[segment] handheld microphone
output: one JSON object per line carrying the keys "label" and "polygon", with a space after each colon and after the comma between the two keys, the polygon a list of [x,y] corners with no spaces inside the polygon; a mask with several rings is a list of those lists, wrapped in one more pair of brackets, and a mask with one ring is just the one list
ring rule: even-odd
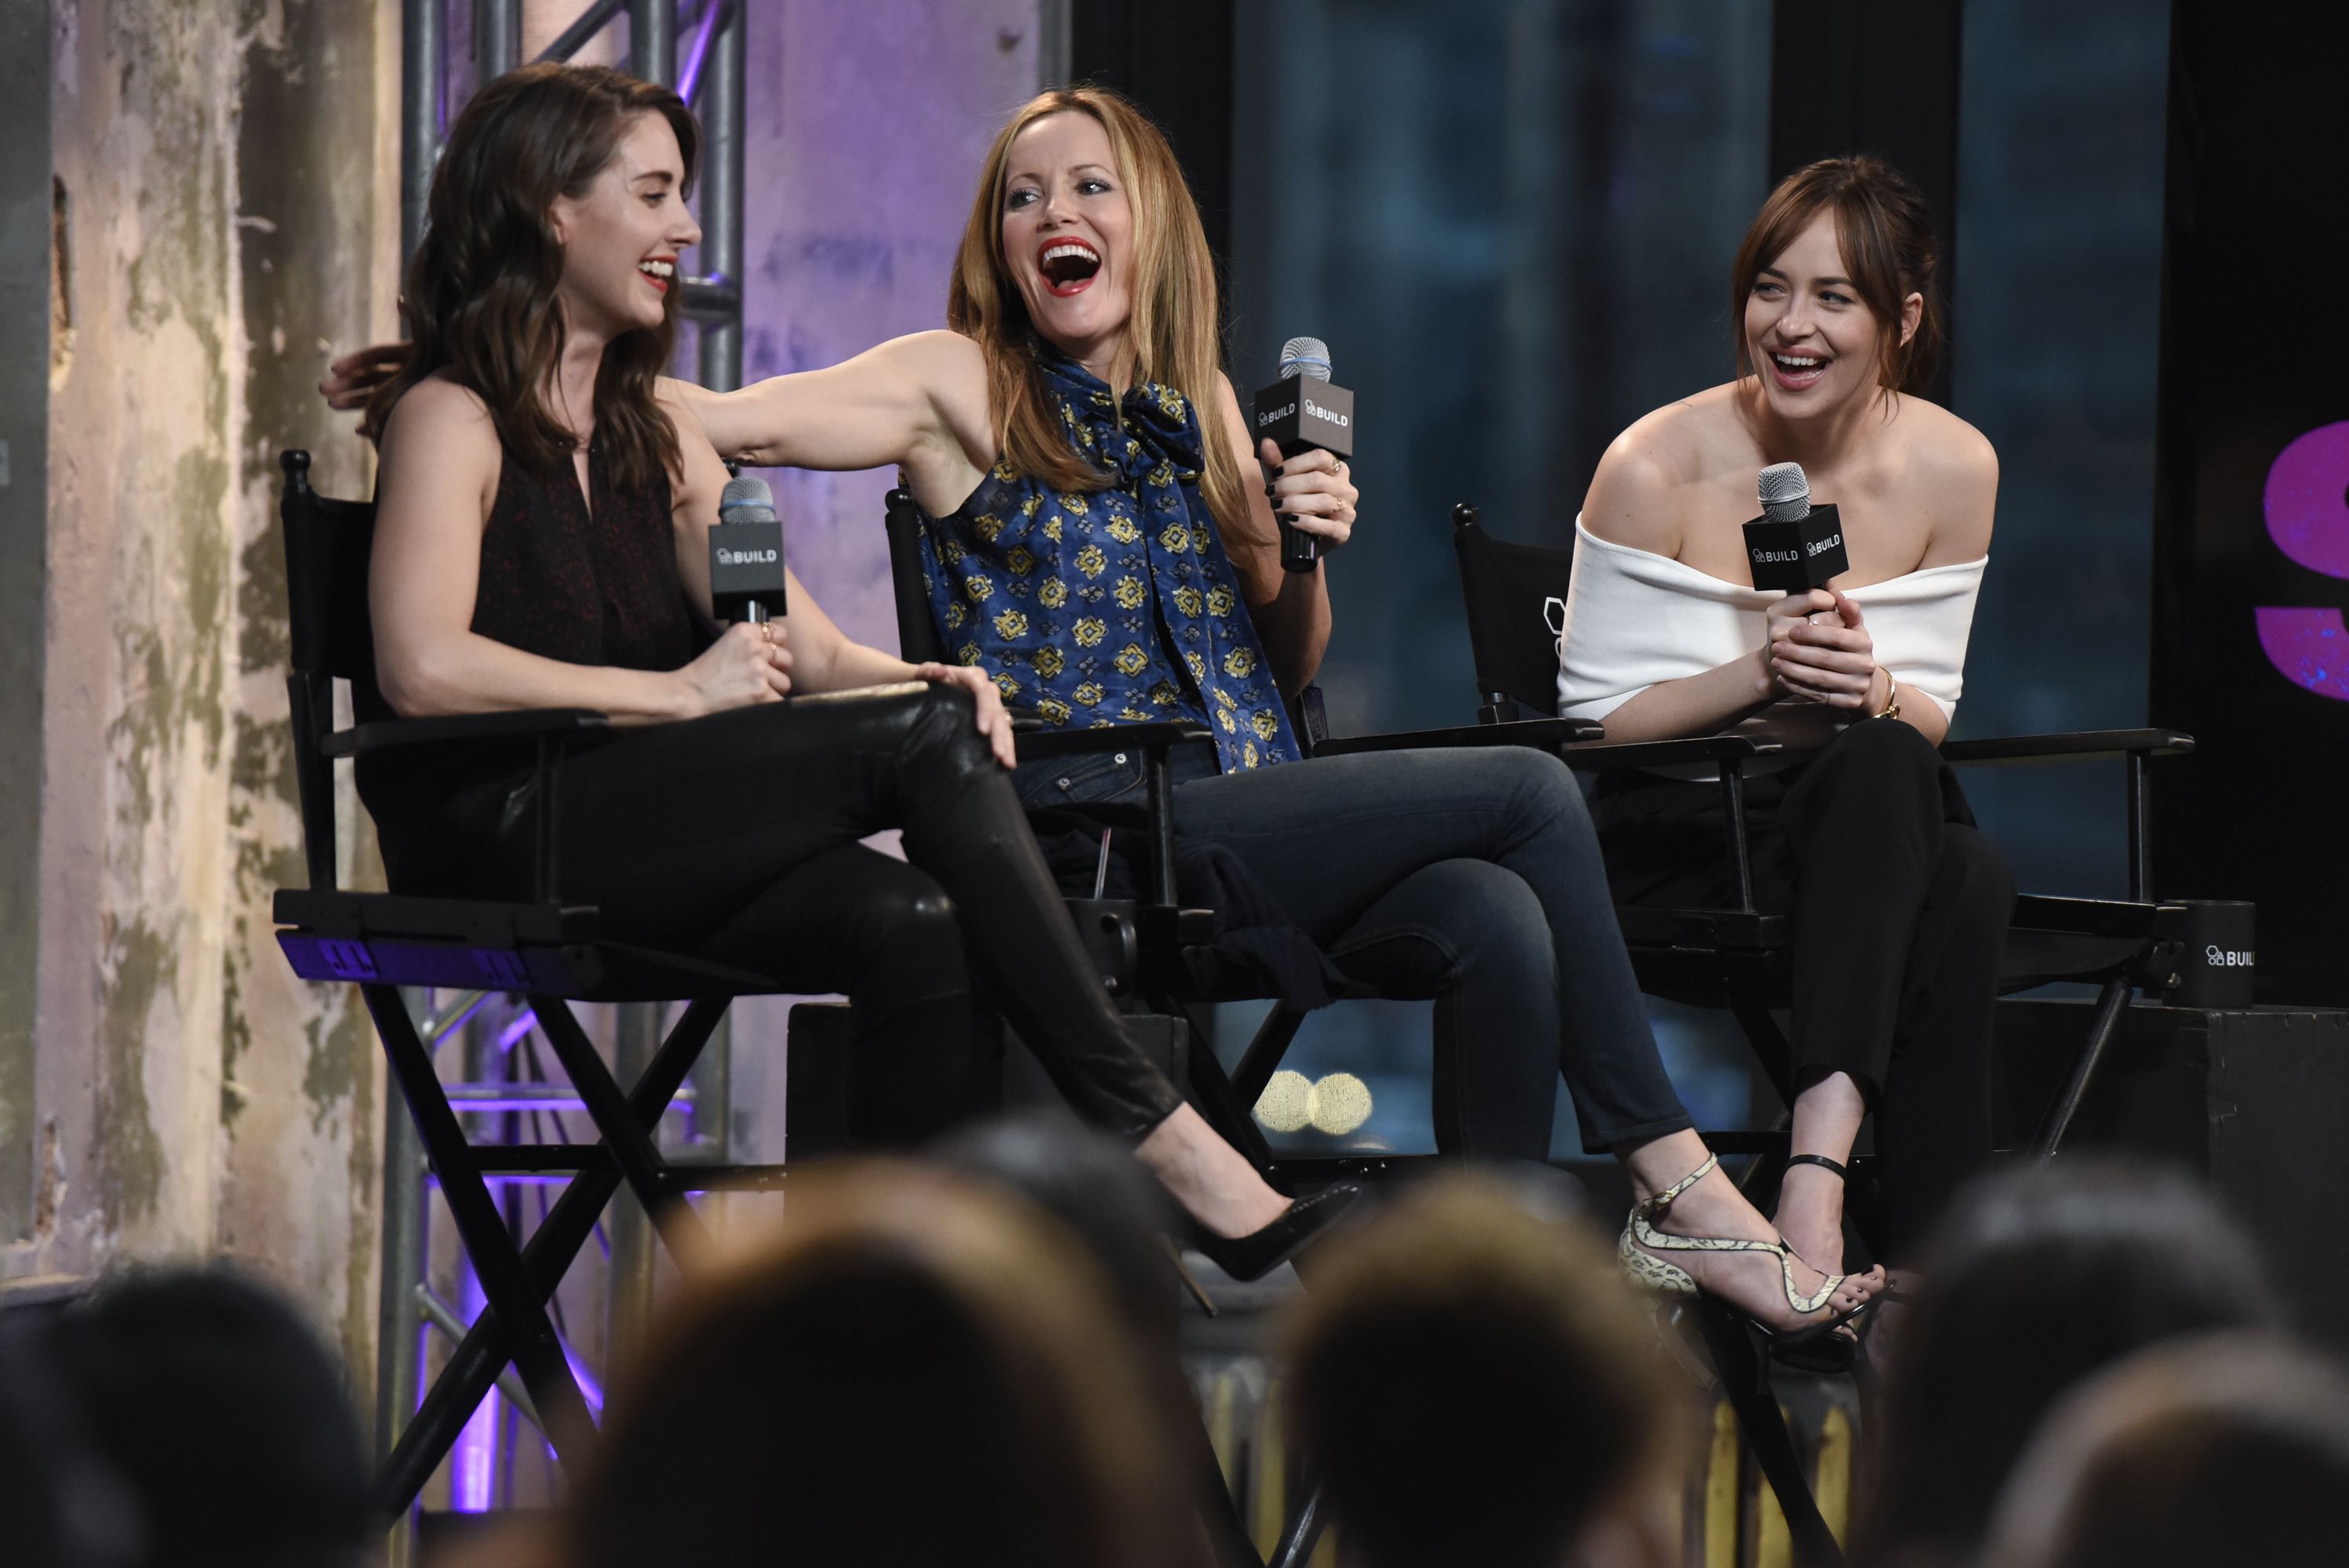
{"label": "handheld microphone", "polygon": [[[1283,346],[1278,363],[1279,380],[1255,396],[1252,428],[1257,440],[1274,438],[1285,459],[1309,449],[1323,449],[1340,459],[1351,459],[1354,394],[1332,384],[1329,350],[1319,339],[1295,336]],[[1319,538],[1279,521],[1282,566],[1290,573],[1310,573],[1320,557]]]}
{"label": "handheld microphone", "polygon": [[786,573],[781,527],[776,516],[771,490],[763,480],[747,477],[731,480],[721,493],[719,523],[709,530],[710,577],[713,609],[718,620],[763,623],[786,613]]}
{"label": "handheld microphone", "polygon": [[1806,477],[1798,463],[1782,462],[1761,469],[1758,489],[1764,516],[1743,525],[1754,587],[1792,596],[1825,586],[1833,577],[1848,570],[1847,555],[1836,506],[1812,506]]}

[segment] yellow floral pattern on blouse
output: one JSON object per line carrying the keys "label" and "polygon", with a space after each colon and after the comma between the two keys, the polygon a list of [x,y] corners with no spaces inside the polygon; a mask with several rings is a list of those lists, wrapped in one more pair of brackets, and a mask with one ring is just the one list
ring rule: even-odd
{"label": "yellow floral pattern on blouse", "polygon": [[1082,367],[1046,348],[1037,360],[1074,449],[1106,469],[1107,488],[1081,494],[1052,491],[999,459],[963,507],[948,519],[923,519],[923,573],[936,618],[957,636],[957,658],[985,669],[1005,695],[1034,707],[1049,727],[1084,727],[1158,718],[1208,720],[1226,772],[1288,762],[1299,753],[1232,566],[1198,488],[1203,461],[1198,418],[1187,397],[1158,384],[1137,385],[1120,401]]}

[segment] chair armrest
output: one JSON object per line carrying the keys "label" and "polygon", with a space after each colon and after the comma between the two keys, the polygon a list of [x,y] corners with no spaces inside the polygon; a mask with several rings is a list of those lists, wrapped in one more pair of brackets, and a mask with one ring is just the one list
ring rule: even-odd
{"label": "chair armrest", "polygon": [[1559,755],[1576,769],[1598,771],[1706,762],[1743,761],[1760,756],[1779,756],[1790,749],[1777,740],[1733,735],[1716,735],[1639,742],[1593,742],[1565,747]]}
{"label": "chair armrest", "polygon": [[1596,741],[1603,736],[1603,726],[1590,719],[1541,718],[1501,723],[1449,727],[1424,730],[1325,739],[1316,746],[1313,755],[1322,757],[1408,749],[1520,746],[1552,750],[1568,744]]}
{"label": "chair armrest", "polygon": [[2192,736],[2165,727],[2071,732],[1945,742],[1940,748],[1944,759],[1952,764],[2026,764],[2069,761],[2128,755],[2171,756],[2189,754],[2196,748]]}
{"label": "chair armrest", "polygon": [[390,720],[362,724],[326,736],[320,741],[320,752],[330,758],[342,758],[407,746],[450,741],[524,739],[574,735],[609,727],[608,717],[595,710],[563,708],[518,710]]}
{"label": "chair armrest", "polygon": [[1088,755],[1120,749],[1149,750],[1195,740],[1211,739],[1211,732],[1203,725],[1168,720],[1079,729],[1018,731],[1017,748],[1022,761],[1052,757]]}

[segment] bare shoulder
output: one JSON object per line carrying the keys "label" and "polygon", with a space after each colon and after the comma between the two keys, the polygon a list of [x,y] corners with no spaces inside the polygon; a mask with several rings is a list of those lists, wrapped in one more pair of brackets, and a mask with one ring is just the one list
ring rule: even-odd
{"label": "bare shoulder", "polygon": [[663,376],[656,378],[655,396],[657,406],[676,426],[681,438],[689,436],[708,439],[703,416],[708,399],[719,396],[709,389],[679,378]]}
{"label": "bare shoulder", "polygon": [[503,456],[496,426],[482,397],[437,371],[406,391],[391,410],[378,445],[387,493],[407,489],[447,494],[449,485],[477,490],[486,497],[495,490]]}
{"label": "bare shoulder", "polygon": [[1924,560],[1927,565],[1977,560],[1987,552],[1992,537],[2000,467],[1994,446],[1981,431],[1951,411],[1920,398],[1901,397],[1892,428],[1899,433],[1910,482],[1918,486],[1934,526]]}
{"label": "bare shoulder", "polygon": [[1892,427],[1900,433],[1913,463],[1930,471],[1933,478],[1945,482],[1954,480],[1994,487],[1998,475],[1998,459],[1992,442],[1970,423],[1944,407],[1919,397],[1900,396]]}
{"label": "bare shoulder", "polygon": [[1713,468],[1716,449],[1737,433],[1728,387],[1714,387],[1656,409],[1629,426],[1602,453],[1583,504],[1582,525],[1598,538],[1671,557],[1678,554],[1683,525],[1682,494]]}
{"label": "bare shoulder", "polygon": [[681,514],[693,511],[706,500],[712,505],[728,480],[728,472],[700,418],[701,399],[715,396],[694,384],[663,377],[656,382],[656,406],[670,419],[678,439],[678,469],[671,476],[673,509]]}
{"label": "bare shoulder", "polygon": [[384,441],[388,448],[399,431],[410,439],[461,440],[469,437],[496,445],[495,425],[481,397],[436,370],[403,393],[386,420]]}

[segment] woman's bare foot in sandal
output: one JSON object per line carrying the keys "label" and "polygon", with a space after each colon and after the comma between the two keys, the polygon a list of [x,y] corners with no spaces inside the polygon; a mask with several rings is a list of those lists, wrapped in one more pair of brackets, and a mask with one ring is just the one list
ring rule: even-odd
{"label": "woman's bare foot in sandal", "polygon": [[1773,1222],[1803,1261],[1826,1273],[1839,1272],[1843,1261],[1845,1178],[1841,1171],[1816,1162],[1825,1157],[1813,1157],[1789,1163],[1784,1175]]}
{"label": "woman's bare foot in sandal", "polygon": [[1847,1162],[1867,1111],[1867,1099],[1857,1082],[1847,1072],[1814,1070],[1806,1077],[1794,1101],[1792,1149],[1773,1221],[1803,1261],[1830,1274],[1843,1268]]}
{"label": "woman's bare foot in sandal", "polygon": [[[1792,1253],[1773,1224],[1754,1209],[1717,1164],[1677,1193],[1661,1212],[1641,1212],[1626,1233],[1623,1244],[1651,1261],[1635,1271],[1661,1288],[1676,1290],[1675,1274],[1779,1334],[1799,1333],[1842,1316],[1865,1303],[1883,1286],[1880,1268],[1842,1280],[1828,1291],[1830,1276]],[[1653,1140],[1623,1155],[1637,1199],[1646,1206],[1704,1166],[1710,1157],[1694,1132],[1681,1132]],[[1682,1247],[1669,1244],[1674,1241],[1716,1240],[1720,1245]],[[1643,1225],[1659,1240],[1642,1244],[1635,1232]]]}

